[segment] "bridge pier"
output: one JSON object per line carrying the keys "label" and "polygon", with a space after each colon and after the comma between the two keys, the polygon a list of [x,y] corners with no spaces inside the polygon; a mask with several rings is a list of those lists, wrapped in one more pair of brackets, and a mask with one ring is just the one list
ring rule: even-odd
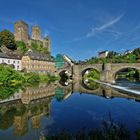
{"label": "bridge pier", "polygon": [[100,81],[106,82],[109,83],[115,83],[114,78],[113,80],[112,72],[108,70],[104,71],[102,71],[100,75]]}

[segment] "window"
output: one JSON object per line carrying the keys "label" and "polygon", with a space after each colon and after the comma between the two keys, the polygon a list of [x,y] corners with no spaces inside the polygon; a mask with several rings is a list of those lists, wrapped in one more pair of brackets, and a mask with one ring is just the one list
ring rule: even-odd
{"label": "window", "polygon": [[2,60],[2,63],[4,63],[4,60]]}
{"label": "window", "polygon": [[15,63],[15,61],[12,62]]}
{"label": "window", "polygon": [[17,63],[19,64],[19,60]]}
{"label": "window", "polygon": [[19,69],[19,66],[17,66],[17,69]]}
{"label": "window", "polygon": [[8,63],[10,63],[10,60],[8,60]]}

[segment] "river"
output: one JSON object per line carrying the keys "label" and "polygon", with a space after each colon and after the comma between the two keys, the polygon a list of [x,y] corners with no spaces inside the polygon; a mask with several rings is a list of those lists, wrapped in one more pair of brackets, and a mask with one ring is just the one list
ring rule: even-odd
{"label": "river", "polygon": [[[115,89],[106,86],[100,85],[99,88],[92,91],[87,91],[83,89],[74,87],[72,84],[64,87],[56,83],[48,85],[42,84],[35,87],[30,87],[17,91],[11,96],[8,99],[0,100],[0,140],[44,140],[48,136],[56,135],[64,133],[68,135],[74,135],[85,132],[87,135],[89,131],[94,130],[100,130],[104,127],[102,122],[112,123],[119,128],[119,124],[123,124],[126,131],[129,136],[129,139],[136,139],[136,137],[140,136],[140,95],[137,95],[119,91]],[[139,83],[135,83],[125,82],[127,84],[124,84],[124,81],[119,81],[116,83],[120,86],[130,87],[128,88],[139,90]]]}

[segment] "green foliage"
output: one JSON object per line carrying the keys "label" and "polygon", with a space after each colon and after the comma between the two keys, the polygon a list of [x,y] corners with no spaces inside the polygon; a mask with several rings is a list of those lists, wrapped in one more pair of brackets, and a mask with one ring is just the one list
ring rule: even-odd
{"label": "green foliage", "polygon": [[39,45],[38,43],[34,42],[32,42],[31,45],[31,49],[35,51],[41,52],[42,53],[49,54],[48,49],[43,47],[43,45]]}
{"label": "green foliage", "polygon": [[39,83],[40,79],[39,74],[35,73],[25,73],[24,76],[27,83],[35,83],[33,82]]}
{"label": "green foliage", "polygon": [[133,54],[136,54],[134,55],[139,56],[140,54],[140,48],[136,48],[135,50],[134,48]]}
{"label": "green foliage", "polygon": [[85,82],[85,84],[87,87],[88,88],[93,90],[99,88],[99,84],[94,81],[101,79],[100,78],[100,74],[97,70],[93,69],[89,71],[89,73],[84,75],[84,80],[88,80],[88,82]]}
{"label": "green foliage", "polygon": [[25,54],[28,50],[28,48],[27,48],[25,43],[22,41],[16,41],[16,43],[17,49],[22,53],[20,54]]}
{"label": "green foliage", "polygon": [[0,67],[0,83],[5,85],[10,84],[18,83],[22,83],[23,80],[24,82],[24,78],[21,73],[13,69],[9,66],[7,66],[9,65],[5,66],[1,64]]}
{"label": "green foliage", "polygon": [[111,50],[108,54],[107,58],[112,58],[117,55],[117,52],[112,51]]}
{"label": "green foliage", "polygon": [[13,33],[12,33],[8,30],[4,30],[0,32],[0,46],[5,46],[10,49],[15,50],[16,48],[16,46]]}
{"label": "green foliage", "polygon": [[13,86],[9,85],[7,86],[0,86],[0,99],[4,100],[5,99],[9,98],[11,96],[16,92],[18,92],[20,88],[20,85]]}
{"label": "green foliage", "polygon": [[126,69],[123,71],[118,72],[116,76],[117,79],[123,78],[124,79],[135,81],[140,81],[140,71],[132,68],[127,68],[129,69]]}
{"label": "green foliage", "polygon": [[134,54],[129,54],[127,55],[115,55],[114,57],[114,55],[104,58],[99,58],[93,57],[85,62],[87,64],[96,64],[111,63],[138,63],[139,61],[140,60],[136,59],[138,57]]}
{"label": "green foliage", "polygon": [[93,69],[91,70],[90,70],[88,74],[85,74],[85,78],[91,78],[97,80],[99,80],[100,76],[99,72],[97,70]]}
{"label": "green foliage", "polygon": [[0,68],[0,86],[1,84],[0,89],[0,99],[4,99],[8,98],[16,92],[23,86],[31,85],[36,84],[38,84],[40,82],[44,82],[48,83],[53,82],[58,79],[57,78],[57,77],[47,74],[45,75],[40,75],[36,73],[25,73],[25,74],[20,72],[13,69],[10,66],[6,65],[2,65],[1,63]]}

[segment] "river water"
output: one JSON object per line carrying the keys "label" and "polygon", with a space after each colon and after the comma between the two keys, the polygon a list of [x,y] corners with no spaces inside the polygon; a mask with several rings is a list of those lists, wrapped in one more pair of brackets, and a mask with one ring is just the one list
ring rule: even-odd
{"label": "river water", "polygon": [[[88,132],[89,131],[98,129],[102,129],[103,122],[112,122],[117,126],[122,123],[130,136],[130,139],[136,139],[139,135],[135,132],[140,132],[140,96],[124,92],[124,93],[108,87],[100,85],[99,88],[92,91],[79,88],[75,88],[72,84],[64,87],[60,85],[55,83],[56,84],[44,85],[46,84],[39,85],[35,87],[30,87],[18,90],[11,96],[6,99],[0,101],[0,140],[44,140],[48,136],[55,135],[59,134],[63,132],[68,134],[75,135],[79,133],[84,131]],[[139,90],[139,83],[132,83],[128,82],[124,85],[124,81],[118,81],[118,85],[128,86],[133,89]],[[3,92],[7,92],[5,89]]]}

